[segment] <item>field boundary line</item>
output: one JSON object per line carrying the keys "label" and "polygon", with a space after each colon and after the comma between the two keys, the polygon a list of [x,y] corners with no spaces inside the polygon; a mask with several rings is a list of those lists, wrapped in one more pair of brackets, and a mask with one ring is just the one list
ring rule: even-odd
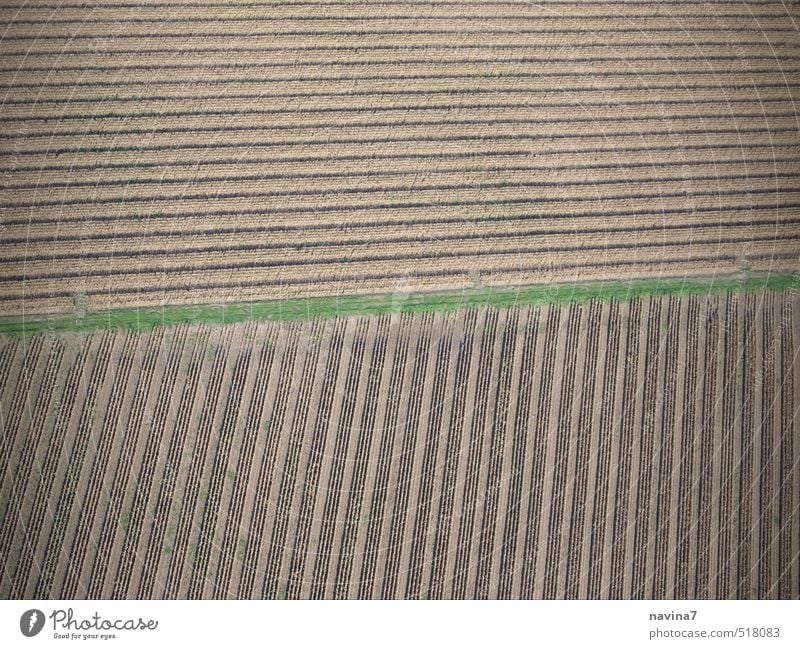
{"label": "field boundary line", "polygon": [[79,332],[109,329],[147,330],[159,326],[172,326],[182,324],[229,324],[238,322],[271,320],[280,321],[374,315],[389,313],[444,312],[481,306],[504,307],[575,303],[582,303],[591,300],[611,300],[626,301],[645,296],[678,296],[729,293],[748,293],[764,290],[800,290],[800,272],[778,274],[644,279],[602,281],[573,284],[540,284],[517,287],[482,287],[433,292],[404,292],[364,295],[327,296],[213,304],[111,309],[93,312],[0,316],[0,334],[12,337],[68,331]]}

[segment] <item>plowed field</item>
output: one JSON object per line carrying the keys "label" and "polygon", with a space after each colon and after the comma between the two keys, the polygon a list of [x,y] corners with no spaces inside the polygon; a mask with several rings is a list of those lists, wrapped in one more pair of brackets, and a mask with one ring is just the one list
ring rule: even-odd
{"label": "plowed field", "polygon": [[163,0],[83,2],[29,1],[0,6],[0,315],[148,306],[393,292],[397,288],[432,290],[626,278],[792,271],[800,265],[800,123],[796,108],[800,78],[800,13],[797,2],[574,1],[516,2],[199,2]]}
{"label": "plowed field", "polygon": [[800,419],[800,301],[793,291],[712,296],[643,298],[504,309],[486,307],[434,313],[160,328],[4,338],[0,347],[0,383],[4,429],[0,471],[0,597],[70,598],[797,598],[800,581]]}

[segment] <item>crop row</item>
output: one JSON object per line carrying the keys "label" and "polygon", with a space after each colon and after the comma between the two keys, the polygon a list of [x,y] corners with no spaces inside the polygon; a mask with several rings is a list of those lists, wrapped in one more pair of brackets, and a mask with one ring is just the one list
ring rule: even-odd
{"label": "crop row", "polygon": [[797,514],[797,385],[798,300],[792,293],[763,292],[512,308],[299,321],[62,335],[0,341],[5,436],[1,540],[4,568],[0,594],[7,597],[550,598],[797,597],[800,518]]}

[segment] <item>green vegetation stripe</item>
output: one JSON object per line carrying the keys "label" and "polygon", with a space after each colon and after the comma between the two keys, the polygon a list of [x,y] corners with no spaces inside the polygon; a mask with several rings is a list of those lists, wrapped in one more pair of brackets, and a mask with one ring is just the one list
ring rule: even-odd
{"label": "green vegetation stripe", "polygon": [[576,302],[598,299],[630,300],[642,296],[684,295],[729,292],[749,292],[763,290],[800,290],[800,273],[752,277],[729,277],[616,281],[575,284],[538,285],[513,288],[485,287],[456,291],[429,293],[404,293],[358,296],[323,297],[234,303],[214,305],[166,306],[155,308],[127,308],[101,312],[7,317],[0,319],[0,333],[15,335],[65,331],[84,331],[108,328],[148,329],[157,326],[184,324],[219,324],[255,320],[285,320],[323,318],[351,315],[370,315],[400,312],[443,311],[480,306],[504,307]]}

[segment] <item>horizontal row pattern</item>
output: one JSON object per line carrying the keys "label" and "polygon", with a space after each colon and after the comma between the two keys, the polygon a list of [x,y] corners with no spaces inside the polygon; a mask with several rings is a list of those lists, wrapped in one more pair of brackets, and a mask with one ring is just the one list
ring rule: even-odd
{"label": "horizontal row pattern", "polygon": [[2,3],[0,19],[0,315],[95,311],[111,308],[519,285],[531,283],[794,271],[800,268],[800,121],[796,101],[800,79],[800,15],[797,2],[437,1],[371,3],[338,1],[221,3],[189,0],[65,2]]}

